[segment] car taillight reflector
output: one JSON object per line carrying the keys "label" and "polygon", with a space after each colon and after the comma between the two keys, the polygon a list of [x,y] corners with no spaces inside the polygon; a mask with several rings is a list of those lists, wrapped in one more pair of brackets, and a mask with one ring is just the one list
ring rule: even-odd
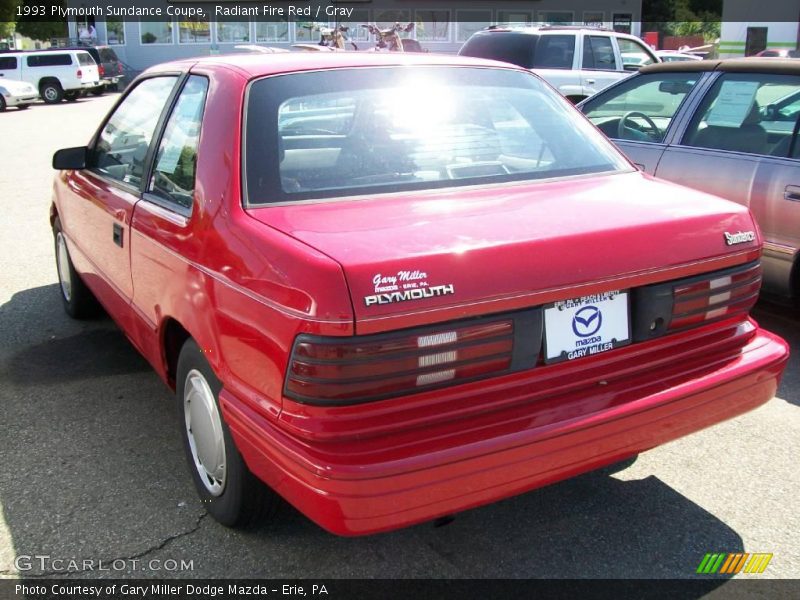
{"label": "car taillight reflector", "polygon": [[98,72],[101,77],[104,76],[105,72],[103,65],[98,65]]}
{"label": "car taillight reflector", "polygon": [[295,342],[287,373],[285,395],[300,401],[317,402],[355,402],[411,393],[448,383],[454,383],[508,371],[511,365],[514,342],[514,319],[494,321],[427,329],[420,331],[345,338],[329,338],[299,336]]}
{"label": "car taillight reflector", "polygon": [[747,314],[757,300],[761,284],[762,272],[760,264],[756,263],[734,272],[729,271],[723,274],[710,274],[708,279],[695,280],[689,283],[675,285],[673,292],[674,302],[669,330],[676,330],[713,320],[738,314]]}
{"label": "car taillight reflector", "polygon": [[82,76],[82,70],[80,69],[78,69],[76,73],[76,77],[80,79]]}

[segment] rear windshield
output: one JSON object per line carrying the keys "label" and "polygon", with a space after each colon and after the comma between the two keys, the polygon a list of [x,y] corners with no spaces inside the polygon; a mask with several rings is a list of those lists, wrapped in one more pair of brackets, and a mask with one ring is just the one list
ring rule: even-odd
{"label": "rear windshield", "polygon": [[98,51],[102,62],[117,62],[118,58],[114,50],[109,48],[102,48]]}
{"label": "rear windshield", "polygon": [[532,74],[502,69],[435,67],[331,70],[270,77],[253,82],[249,90],[245,134],[245,173],[249,205],[285,201],[537,179],[617,171],[631,168],[613,147],[565,101]]}
{"label": "rear windshield", "polygon": [[513,64],[526,68],[572,69],[573,64],[576,36],[572,34],[539,35],[516,32],[493,32],[489,33],[480,33],[470,38],[460,51],[460,55],[496,60]]}
{"label": "rear windshield", "polygon": [[95,65],[96,63],[90,54],[86,52],[78,52],[77,55],[80,66],[81,65],[87,66],[88,65]]}

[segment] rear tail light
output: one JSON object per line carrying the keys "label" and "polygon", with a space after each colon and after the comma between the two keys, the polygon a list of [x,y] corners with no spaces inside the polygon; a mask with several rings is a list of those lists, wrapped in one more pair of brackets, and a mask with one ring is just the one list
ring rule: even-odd
{"label": "rear tail light", "polygon": [[123,67],[121,63],[117,63],[117,66],[118,74],[123,74]]}
{"label": "rear tail light", "polygon": [[640,288],[633,290],[634,299],[633,328],[635,341],[650,339],[667,333],[684,329],[720,319],[747,315],[757,300],[761,284],[761,265],[758,261],[698,276]]}
{"label": "rear tail light", "polygon": [[76,77],[80,79],[82,76],[82,70],[80,69],[78,69],[76,73]]}
{"label": "rear tail light", "polygon": [[747,314],[757,301],[761,285],[762,271],[759,263],[748,265],[746,269],[716,275],[700,281],[676,285],[674,289],[674,302],[669,330],[675,330],[738,314]]}
{"label": "rear tail light", "polygon": [[101,77],[105,75],[105,71],[103,65],[98,65],[98,72]]}
{"label": "rear tail light", "polygon": [[316,403],[350,403],[407,394],[431,388],[504,373],[511,369],[514,344],[514,318],[427,328],[423,330],[347,338],[326,338],[302,335],[297,338],[290,360],[285,387],[285,395],[300,401]]}

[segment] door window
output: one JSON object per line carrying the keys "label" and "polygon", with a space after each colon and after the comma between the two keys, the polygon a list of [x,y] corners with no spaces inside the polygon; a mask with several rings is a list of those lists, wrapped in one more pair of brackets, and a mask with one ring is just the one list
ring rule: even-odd
{"label": "door window", "polygon": [[140,185],[144,170],[145,160],[162,108],[165,104],[178,78],[170,76],[145,79],[130,92],[109,119],[100,134],[94,150],[94,167],[96,171],[108,177],[136,187]]}
{"label": "door window", "polygon": [[0,70],[15,70],[17,67],[17,57],[4,57],[0,56]]}
{"label": "door window", "polygon": [[623,64],[624,70],[637,70],[643,66],[655,63],[656,60],[652,53],[643,45],[633,40],[621,37],[617,39]]}
{"label": "door window", "polygon": [[627,80],[618,86],[601,94],[583,107],[583,113],[610,138],[655,142],[663,142],[668,128],[683,101],[699,80],[701,73],[660,73],[658,74],[641,74]]}
{"label": "door window", "polygon": [[191,76],[184,87],[166,126],[156,158],[155,166],[150,184],[150,191],[157,196],[182,208],[191,208],[194,194],[198,146],[202,119],[208,85],[208,81],[205,77]]}
{"label": "door window", "polygon": [[616,70],[616,64],[613,47],[609,36],[585,36],[583,48],[583,69]]}
{"label": "door window", "polygon": [[791,149],[793,157],[798,156],[798,150],[793,148],[797,120],[800,115],[800,76],[741,73],[726,73],[718,79],[701,104],[684,137],[683,144],[688,146],[784,157],[788,156]]}

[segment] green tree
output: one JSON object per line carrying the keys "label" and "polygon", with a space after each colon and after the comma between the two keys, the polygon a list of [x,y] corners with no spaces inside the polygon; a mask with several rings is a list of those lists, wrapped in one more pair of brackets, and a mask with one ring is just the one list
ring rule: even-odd
{"label": "green tree", "polygon": [[18,0],[0,0],[0,39],[9,36],[13,32],[14,26],[14,17]]}
{"label": "green tree", "polygon": [[[48,41],[53,37],[66,37],[68,32],[67,23],[65,19],[44,21],[39,17],[18,17],[16,21],[16,31],[21,34],[35,40],[44,41]],[[11,0],[17,4],[25,5],[28,4],[34,5],[42,3],[37,0]],[[49,6],[56,4],[60,4],[66,7],[66,0],[51,0],[46,4]],[[1,3],[6,0],[0,0]]]}

